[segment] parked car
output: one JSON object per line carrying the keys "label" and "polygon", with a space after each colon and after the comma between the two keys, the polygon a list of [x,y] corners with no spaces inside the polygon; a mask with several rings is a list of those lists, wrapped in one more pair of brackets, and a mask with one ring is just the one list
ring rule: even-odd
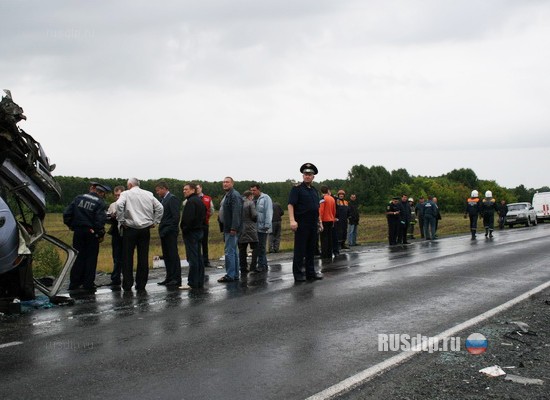
{"label": "parked car", "polygon": [[515,203],[508,204],[508,211],[506,217],[506,223],[510,229],[515,224],[525,224],[526,227],[531,226],[531,224],[537,225],[537,220],[536,213],[533,206],[528,202],[521,202]]}
{"label": "parked car", "polygon": [[534,194],[532,203],[536,214],[537,223],[546,220],[550,220],[550,192],[538,192]]}

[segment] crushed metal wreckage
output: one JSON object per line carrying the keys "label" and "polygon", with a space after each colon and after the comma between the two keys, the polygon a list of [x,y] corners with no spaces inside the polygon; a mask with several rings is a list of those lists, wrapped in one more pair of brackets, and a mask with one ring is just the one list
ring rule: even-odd
{"label": "crushed metal wreckage", "polygon": [[[76,251],[70,246],[45,232],[43,222],[46,212],[46,194],[61,197],[61,188],[52,175],[55,165],[50,163],[40,143],[16,125],[26,118],[21,107],[13,101],[10,91],[4,90],[5,94],[0,101],[0,311],[11,309],[6,305],[16,298],[26,300],[34,298],[34,290],[35,286],[54,301],[59,290],[76,257]],[[65,252],[67,257],[59,275],[48,287],[41,281],[33,278],[32,267],[32,255],[38,243],[43,240]]]}

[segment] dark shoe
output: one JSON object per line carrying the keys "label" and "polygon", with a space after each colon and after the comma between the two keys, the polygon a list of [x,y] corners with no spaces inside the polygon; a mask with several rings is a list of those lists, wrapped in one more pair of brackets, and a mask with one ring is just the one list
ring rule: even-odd
{"label": "dark shoe", "polygon": [[406,241],[402,243],[405,245],[407,245],[411,243]]}
{"label": "dark shoe", "polygon": [[235,282],[234,281],[236,280],[232,278],[226,275],[227,276],[223,276],[223,277],[218,279],[217,281],[221,283]]}
{"label": "dark shoe", "polygon": [[342,245],[341,248],[342,249],[350,249],[350,247],[346,245]]}
{"label": "dark shoe", "polygon": [[181,286],[181,282],[180,281],[172,280],[168,282],[166,282],[165,286],[171,286],[169,287],[177,286]]}
{"label": "dark shoe", "polygon": [[303,276],[296,276],[294,278],[296,283],[297,282],[305,282],[306,280],[307,279]]}
{"label": "dark shoe", "polygon": [[164,280],[160,282],[157,282],[157,285],[166,285],[168,281],[166,280]]}
{"label": "dark shoe", "polygon": [[255,274],[263,273],[267,272],[267,268],[256,268],[251,272]]}
{"label": "dark shoe", "polygon": [[316,273],[315,275],[309,276],[308,275],[307,280],[321,280],[323,279],[323,275],[320,273]]}
{"label": "dark shoe", "polygon": [[124,287],[123,285],[123,290],[126,292],[130,292],[132,291],[132,287]]}

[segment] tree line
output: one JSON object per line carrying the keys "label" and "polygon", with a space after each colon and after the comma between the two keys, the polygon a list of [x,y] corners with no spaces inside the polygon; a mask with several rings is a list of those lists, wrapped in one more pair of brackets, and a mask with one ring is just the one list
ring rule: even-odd
{"label": "tree line", "polygon": [[[467,198],[473,189],[477,189],[482,197],[486,190],[491,190],[495,199],[504,200],[508,203],[522,201],[531,202],[535,191],[550,191],[550,187],[532,188],[528,189],[521,185],[515,188],[506,188],[499,185],[493,180],[480,180],[472,169],[467,168],[457,169],[438,177],[411,176],[405,168],[389,171],[384,166],[372,166],[356,165],[351,168],[346,179],[337,179],[314,182],[316,186],[327,185],[334,194],[340,189],[344,189],[347,194],[356,193],[362,212],[371,213],[383,212],[391,197],[406,194],[416,199],[421,196],[433,195],[438,197],[438,203],[443,212],[462,212]],[[60,200],[47,195],[48,212],[61,212],[77,195],[87,192],[91,181],[97,181],[111,186],[126,185],[127,178],[88,178],[68,176],[56,176],[55,178],[62,188],[63,194]],[[203,184],[203,192],[211,196],[217,209],[224,194],[221,181],[210,182],[197,180],[182,180],[170,178],[141,180],[141,188],[154,192],[157,181],[166,181],[173,194],[183,200],[182,188],[185,183],[192,181]],[[271,196],[273,200],[280,203],[285,209],[290,188],[298,182],[291,180],[280,182],[260,182],[263,191]],[[235,189],[241,193],[256,181],[235,181]],[[111,196],[107,198],[108,202],[113,200]]]}

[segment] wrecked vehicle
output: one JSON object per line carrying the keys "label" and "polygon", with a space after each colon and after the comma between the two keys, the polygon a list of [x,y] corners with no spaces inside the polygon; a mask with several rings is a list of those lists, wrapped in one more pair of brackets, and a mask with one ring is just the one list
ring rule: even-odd
{"label": "wrecked vehicle", "polygon": [[[14,102],[9,91],[4,89],[5,94],[0,101],[0,311],[14,299],[27,300],[33,299],[35,286],[54,301],[66,275],[73,264],[77,253],[72,247],[45,232],[43,223],[46,212],[46,194],[61,197],[61,190],[51,173],[56,167],[49,162],[41,145],[30,135],[18,127],[18,123],[26,118],[21,107]],[[34,279],[33,274],[33,253],[42,242],[47,242],[66,258],[57,276],[46,279]]]}

